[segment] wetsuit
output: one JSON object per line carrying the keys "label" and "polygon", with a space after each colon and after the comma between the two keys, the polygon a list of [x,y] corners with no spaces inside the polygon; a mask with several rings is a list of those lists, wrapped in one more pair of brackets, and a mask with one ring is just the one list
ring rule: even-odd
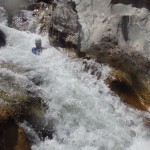
{"label": "wetsuit", "polygon": [[37,55],[41,55],[40,54],[42,51],[42,49],[38,49],[35,47],[33,48],[32,49],[32,53]]}

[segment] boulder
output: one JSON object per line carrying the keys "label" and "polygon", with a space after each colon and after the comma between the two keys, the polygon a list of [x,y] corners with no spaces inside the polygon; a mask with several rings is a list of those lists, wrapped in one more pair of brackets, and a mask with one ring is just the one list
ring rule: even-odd
{"label": "boulder", "polygon": [[5,150],[31,150],[30,145],[26,137],[25,133],[22,128],[19,127],[16,123],[13,117],[6,111],[2,109],[0,109],[0,149]]}
{"label": "boulder", "polygon": [[144,111],[149,111],[150,102],[149,100],[150,92],[150,88],[147,83],[145,83],[146,78],[140,78],[135,74],[129,74],[119,70],[113,70],[110,74],[106,81],[106,82],[109,86],[111,90],[121,97],[121,100],[128,105],[134,108]]}
{"label": "boulder", "polygon": [[[94,51],[96,47],[97,48],[102,49],[103,43],[103,39],[107,38],[111,42],[108,42],[114,44],[114,39],[119,48],[125,51],[137,51],[141,53],[143,55],[148,58],[150,57],[149,40],[149,12],[149,6],[150,6],[148,1],[144,1],[138,0],[139,1],[111,0],[94,0],[96,1],[89,0],[85,1],[75,0],[76,4],[76,9],[77,11],[79,24],[81,25],[81,32],[80,37],[81,41],[81,51],[87,52],[88,51]],[[107,47],[105,47],[104,51],[104,53]]]}
{"label": "boulder", "polygon": [[55,10],[52,15],[52,17],[50,21],[49,30],[49,35],[51,44],[55,46],[59,46],[65,48],[67,48],[72,47],[76,49],[78,48],[79,36],[79,30],[78,17],[76,12],[68,5],[62,4],[58,4],[56,9]]}

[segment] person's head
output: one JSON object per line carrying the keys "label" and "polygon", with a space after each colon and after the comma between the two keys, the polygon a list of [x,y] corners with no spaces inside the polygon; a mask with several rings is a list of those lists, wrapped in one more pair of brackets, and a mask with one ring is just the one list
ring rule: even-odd
{"label": "person's head", "polygon": [[42,42],[40,38],[36,39],[35,42],[36,48],[38,48],[38,49],[42,47]]}

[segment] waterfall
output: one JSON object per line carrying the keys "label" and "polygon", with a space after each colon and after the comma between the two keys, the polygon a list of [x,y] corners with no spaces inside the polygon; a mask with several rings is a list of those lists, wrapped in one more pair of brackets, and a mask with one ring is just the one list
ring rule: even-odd
{"label": "waterfall", "polygon": [[[148,129],[142,124],[143,117],[150,117],[149,115],[133,109],[120,102],[119,98],[113,94],[105,83],[105,80],[111,69],[106,65],[98,65],[99,69],[102,73],[100,80],[97,80],[96,76],[90,74],[90,72],[84,72],[82,64],[78,60],[69,58],[67,55],[50,46],[48,41],[47,36],[42,36],[28,32],[20,31],[8,27],[4,24],[0,23],[0,29],[2,29],[7,37],[7,45],[0,49],[0,61],[11,62],[9,61],[19,64],[23,67],[32,70],[28,72],[29,76],[39,75],[42,77],[43,83],[40,87],[42,97],[45,99],[49,107],[49,109],[46,114],[47,117],[52,117],[56,120],[54,125],[55,131],[54,136],[52,140],[48,139],[44,141],[39,141],[32,146],[32,150],[143,150],[141,149],[148,150],[150,142],[148,140],[150,135]],[[37,56],[31,53],[31,49],[34,45],[34,41],[39,36],[43,42],[43,46],[48,48],[39,56]],[[25,84],[19,80],[20,84]],[[22,74],[22,76],[26,76],[26,74]],[[92,61],[88,62],[92,64]],[[1,69],[0,71],[5,71]]]}

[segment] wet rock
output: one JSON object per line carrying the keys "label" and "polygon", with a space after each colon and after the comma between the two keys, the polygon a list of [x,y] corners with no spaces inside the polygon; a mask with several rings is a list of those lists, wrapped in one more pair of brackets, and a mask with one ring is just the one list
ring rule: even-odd
{"label": "wet rock", "polygon": [[30,5],[29,5],[24,8],[26,10],[34,11],[36,9],[40,9],[41,7],[42,6],[38,3],[34,3]]}
{"label": "wet rock", "polygon": [[38,81],[39,77],[41,79],[39,76],[35,77],[35,81],[28,77],[28,73],[32,70],[21,67],[19,64],[16,64],[12,62],[1,62],[0,65],[0,79],[1,85],[0,90],[1,104],[0,108],[1,108],[10,114],[11,118],[13,118],[14,119],[16,123],[18,123],[26,121],[34,129],[41,139],[44,139],[45,137],[52,138],[53,130],[53,120],[49,119],[46,119],[45,114],[48,107],[44,99],[41,98],[40,92],[37,87],[38,86],[40,85],[42,81]]}
{"label": "wet rock", "polygon": [[37,76],[33,77],[30,79],[35,85],[39,86],[43,84],[43,81],[41,76]]}
{"label": "wet rock", "polygon": [[19,6],[21,3],[21,1],[15,0],[13,2],[9,0],[6,0],[3,6],[6,11],[7,15],[7,22],[9,27],[12,27],[13,20],[13,16],[16,11],[19,7]]}
{"label": "wet rock", "polygon": [[[149,21],[149,2],[147,1],[138,1],[110,0],[98,0],[94,1],[90,0],[86,1],[87,2],[75,0],[76,4],[76,8],[78,17],[79,24],[81,25],[81,33],[83,34],[80,34],[81,50],[86,52],[89,50],[95,50],[94,47],[96,47],[100,49],[103,45],[103,41],[105,38],[109,38],[110,42],[109,43],[110,47],[114,43],[113,38],[116,42],[116,43],[120,49],[129,51],[131,50],[139,52],[146,57],[150,57],[149,48],[149,25],[148,27]],[[104,51],[105,53],[105,48]]]}
{"label": "wet rock", "polygon": [[[137,59],[139,62],[138,66],[137,68],[136,63],[130,62],[130,58],[126,58],[126,61],[123,60],[125,60],[123,57],[121,60],[120,56],[117,60],[114,55],[113,57],[112,55],[112,60],[111,64],[108,60],[106,64],[113,65],[113,70],[112,68],[111,72],[105,82],[115,94],[117,94],[124,103],[133,108],[136,109],[144,111],[149,111],[150,102],[149,97],[150,99],[150,82],[149,75],[145,72],[149,67],[148,65],[145,69],[144,66],[144,65],[141,60],[145,61],[145,58],[142,59],[141,55],[138,55],[139,58]],[[93,61],[87,61],[86,58],[83,62],[84,67],[84,71],[87,71],[93,75],[97,77],[98,81],[101,77],[101,70],[98,69],[100,64],[97,63]],[[145,62],[146,65],[149,62]],[[102,61],[106,63],[106,61]],[[106,56],[108,59],[107,55]]]}
{"label": "wet rock", "polygon": [[146,59],[141,53],[133,51],[134,52],[128,52],[128,50],[123,50],[116,47],[114,49],[112,48],[108,48],[109,44],[105,47],[104,45],[105,52],[104,53],[103,49],[99,49],[95,48],[95,50],[91,51],[90,50],[87,54],[92,58],[95,58],[97,62],[101,63],[105,63],[109,65],[114,68],[121,70],[122,70],[131,74],[138,74],[140,76],[149,76],[150,72],[150,67],[149,69],[150,62],[147,57]]}
{"label": "wet rock", "polygon": [[[150,56],[149,49],[150,45],[149,40],[149,22],[150,18],[149,17],[149,3],[147,0],[139,1],[109,0],[90,0],[82,1],[78,0],[70,1],[64,1],[60,0],[58,1],[54,1],[50,4],[46,3],[37,3],[40,4],[39,10],[34,13],[37,18],[37,24],[40,24],[40,33],[48,32],[49,36],[50,44],[56,47],[60,47],[69,50],[75,50],[78,55],[85,58],[88,56],[92,59],[94,59],[99,63],[105,63],[116,69],[121,71],[130,76],[134,83],[138,83],[138,89],[136,84],[130,85],[123,81],[117,80],[111,82],[112,88],[119,90],[118,86],[122,90],[117,93],[122,93],[126,94],[123,97],[128,94],[125,92],[129,91],[131,97],[136,100],[143,99],[144,101],[144,105],[149,105],[149,101],[148,97],[149,93],[150,62],[149,60]],[[85,64],[85,71],[92,67]],[[95,75],[97,71],[93,68],[92,74]],[[146,93],[141,88],[145,89]],[[145,94],[138,94],[143,92]],[[141,105],[136,107],[142,107]],[[134,93],[133,95],[130,93]],[[145,109],[145,107],[141,109]]]}
{"label": "wet rock", "polygon": [[80,46],[79,41],[80,35],[79,37],[80,31],[80,26],[78,20],[78,16],[75,7],[76,7],[75,3],[68,2],[67,4],[65,3],[57,3],[57,7],[56,8],[52,14],[52,15],[49,26],[49,37],[51,45],[58,46],[63,48],[67,48],[69,49],[73,48],[76,52],[79,52],[79,48]]}
{"label": "wet rock", "polygon": [[1,109],[0,112],[0,149],[5,150],[31,150],[30,147],[29,143],[26,137],[25,133],[16,123],[14,119],[7,111]]}
{"label": "wet rock", "polygon": [[36,3],[29,6],[26,8],[31,10],[36,9],[34,12],[35,17],[36,15],[37,20],[37,24],[39,24],[39,33],[49,33],[49,36],[50,44],[55,46],[58,47],[68,48],[69,49],[74,48],[74,50],[78,50],[80,46],[79,45],[79,38],[80,26],[78,22],[78,15],[77,15],[75,2],[71,1],[68,2],[68,3],[64,1],[53,1],[48,3],[44,1],[45,2]]}
{"label": "wet rock", "polygon": [[5,20],[6,17],[6,13],[3,7],[0,6],[0,20],[1,22]]}
{"label": "wet rock", "polygon": [[[30,4],[31,4],[32,1],[28,0],[13,0],[15,1],[8,0],[4,1],[6,2],[2,2],[1,6],[3,7],[5,11],[4,11],[7,18],[7,24],[10,28],[11,27],[15,28],[16,26],[16,24],[14,23],[19,22],[19,23],[23,22],[21,23],[25,22],[26,19],[24,18],[26,18],[25,15],[21,17],[20,12],[22,13],[21,9],[24,9],[25,7],[26,6]],[[26,25],[27,26],[28,26],[27,22]]]}
{"label": "wet rock", "polygon": [[30,127],[31,126],[33,128],[38,135],[41,140],[44,140],[46,138],[52,139],[53,137],[54,129],[53,127],[54,119],[50,117],[47,117],[45,116],[43,111],[38,111],[40,110],[36,108],[35,110],[35,107],[33,107],[29,109],[30,111],[31,112],[27,115],[26,119]]}
{"label": "wet rock", "polygon": [[48,27],[50,20],[51,15],[53,8],[53,4],[48,4],[44,2],[39,2],[41,3],[33,3],[22,9],[33,11],[32,14],[32,21],[30,21],[30,25],[29,30],[33,32],[38,32],[43,34],[47,34],[48,32]]}
{"label": "wet rock", "polygon": [[95,62],[89,63],[91,62],[88,62],[85,58],[82,62],[84,66],[84,71],[89,72],[93,75],[95,75],[97,78],[98,81],[101,77],[101,70],[99,70],[99,64]]}
{"label": "wet rock", "polygon": [[32,12],[31,11],[27,11],[23,10],[23,11],[20,10],[15,13],[14,14],[12,23],[12,27],[18,30],[24,31],[28,30],[32,30],[30,28],[30,25],[34,19],[33,15],[32,17]]}
{"label": "wet rock", "polygon": [[6,36],[2,30],[0,30],[0,47],[3,46],[7,45],[6,44]]}
{"label": "wet rock", "polygon": [[150,102],[149,99],[150,92],[149,85],[145,84],[146,83],[142,82],[146,80],[146,78],[140,78],[135,74],[129,74],[122,71],[117,70],[112,72],[106,81],[109,86],[111,89],[113,91],[122,98],[121,99],[121,100],[130,106],[137,109],[145,111],[149,111]]}
{"label": "wet rock", "polygon": [[44,1],[44,3],[40,1],[34,1],[38,3],[33,4],[30,9],[38,9],[35,13],[38,21],[34,24],[39,24],[39,33],[44,33],[48,32],[49,34],[50,43],[55,46],[66,48],[72,50],[72,48],[79,53],[83,52],[86,53],[90,50],[93,54],[95,50],[102,49],[105,54],[105,50],[111,48],[113,52],[113,50],[118,47],[123,51],[135,51],[139,52],[146,57],[150,57],[149,52],[149,6],[149,2],[145,0],[139,1],[109,0],[98,0],[94,1],[90,0],[84,1],[74,0],[76,1],[69,0],[64,1],[58,0],[60,1]]}

